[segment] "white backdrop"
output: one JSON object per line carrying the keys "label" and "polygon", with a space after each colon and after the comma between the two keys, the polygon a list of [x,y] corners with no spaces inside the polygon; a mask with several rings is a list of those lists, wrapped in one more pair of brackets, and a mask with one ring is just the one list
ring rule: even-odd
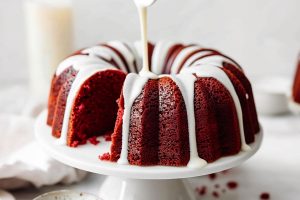
{"label": "white backdrop", "polygon": [[[154,41],[161,39],[171,39],[181,41],[189,41],[198,42],[206,46],[217,48],[233,57],[240,62],[250,77],[274,74],[282,74],[291,76],[294,71],[297,54],[300,49],[300,0],[294,0],[168,0],[159,0],[149,11],[150,31],[150,38]],[[131,0],[74,0],[75,28],[74,26],[75,44],[76,48],[87,46],[104,40],[117,39],[131,41],[138,39],[139,35],[137,12]],[[7,1],[1,0],[0,5],[0,84],[15,81],[27,81],[27,71],[24,23],[22,0],[11,0]]]}

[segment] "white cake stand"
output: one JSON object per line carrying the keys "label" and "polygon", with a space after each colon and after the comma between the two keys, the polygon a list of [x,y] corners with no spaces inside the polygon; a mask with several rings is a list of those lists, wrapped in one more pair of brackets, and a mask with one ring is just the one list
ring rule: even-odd
{"label": "white cake stand", "polygon": [[104,200],[182,200],[195,199],[194,193],[182,178],[201,176],[225,170],[239,165],[248,159],[256,153],[260,146],[262,141],[262,132],[256,136],[256,142],[251,145],[252,150],[247,152],[240,152],[238,155],[222,158],[200,169],[194,169],[186,167],[163,167],[161,166],[147,167],[120,165],[111,162],[99,161],[98,156],[110,151],[110,142],[105,142],[103,138],[100,138],[100,144],[96,145],[89,144],[80,146],[76,148],[72,148],[65,146],[57,145],[57,140],[51,134],[51,128],[46,125],[46,121],[47,111],[43,111],[37,119],[35,126],[35,134],[38,141],[50,156],[59,161],[70,166],[87,171],[108,176],[101,186],[99,195]]}

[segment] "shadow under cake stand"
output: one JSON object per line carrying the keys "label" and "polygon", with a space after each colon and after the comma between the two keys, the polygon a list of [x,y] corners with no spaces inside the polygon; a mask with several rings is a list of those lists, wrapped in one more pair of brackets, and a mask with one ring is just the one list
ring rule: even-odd
{"label": "shadow under cake stand", "polygon": [[230,156],[222,158],[202,168],[174,167],[157,166],[149,167],[144,167],[128,165],[121,165],[111,162],[99,161],[98,156],[110,151],[110,142],[106,142],[103,138],[99,137],[100,141],[99,145],[88,144],[73,148],[57,144],[57,139],[51,136],[51,127],[46,125],[47,111],[45,110],[38,116],[35,126],[35,131],[36,139],[50,156],[59,161],[67,165],[86,171],[92,172],[98,174],[107,175],[106,179],[100,187],[99,196],[104,200],[188,200],[195,200],[195,193],[184,179],[187,178],[201,176],[225,170],[239,165],[248,159],[256,153],[260,146],[262,141],[263,135],[262,130],[256,137],[255,143],[251,144],[251,151],[245,152],[241,152],[234,156]]}

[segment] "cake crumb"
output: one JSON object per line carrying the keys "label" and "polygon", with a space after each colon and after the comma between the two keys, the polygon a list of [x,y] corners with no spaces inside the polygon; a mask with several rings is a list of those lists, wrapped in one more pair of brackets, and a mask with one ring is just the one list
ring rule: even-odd
{"label": "cake crumb", "polygon": [[99,155],[99,159],[102,161],[109,161],[110,159],[110,153],[106,152],[108,153],[105,153],[101,155]]}
{"label": "cake crumb", "polygon": [[265,192],[261,194],[260,197],[261,200],[269,200],[270,198],[270,194]]}
{"label": "cake crumb", "polygon": [[108,134],[104,135],[105,142],[106,141],[112,141],[111,136],[111,134]]}
{"label": "cake crumb", "polygon": [[78,147],[79,143],[79,141],[73,141],[71,145],[70,146],[74,148]]}
{"label": "cake crumb", "polygon": [[87,140],[86,139],[82,140],[79,144],[79,145],[83,145],[87,143]]}
{"label": "cake crumb", "polygon": [[196,189],[197,193],[201,196],[204,196],[205,195],[207,190],[206,186],[201,186],[203,187],[197,187]]}
{"label": "cake crumb", "polygon": [[100,141],[96,138],[98,137],[94,136],[88,139],[88,140],[91,144],[96,145],[100,143]]}
{"label": "cake crumb", "polygon": [[232,190],[237,188],[238,187],[238,183],[234,181],[231,181],[227,183],[227,187]]}
{"label": "cake crumb", "polygon": [[217,174],[215,173],[211,174],[208,175],[208,176],[210,180],[215,180],[217,178]]}
{"label": "cake crumb", "polygon": [[218,198],[219,198],[219,193],[217,191],[213,191],[212,194],[213,197]]}

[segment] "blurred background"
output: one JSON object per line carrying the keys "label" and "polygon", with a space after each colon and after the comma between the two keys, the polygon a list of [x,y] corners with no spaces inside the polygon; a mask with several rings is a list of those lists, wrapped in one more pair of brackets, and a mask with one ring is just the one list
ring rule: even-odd
{"label": "blurred background", "polygon": [[[300,14],[299,10],[300,0],[226,0],[177,0],[176,2],[168,0],[160,0],[149,10],[149,36],[152,41],[167,39],[198,42],[202,45],[219,49],[239,61],[250,77],[274,74],[283,74],[291,77],[295,69],[295,64],[300,45],[300,28],[299,24]],[[129,0],[73,0],[74,16],[74,50],[104,41],[117,39],[127,41],[134,41],[139,39],[138,17],[134,4]],[[28,78],[28,65],[25,29],[24,1],[18,0],[0,1],[0,85],[16,82],[26,82]]]}

